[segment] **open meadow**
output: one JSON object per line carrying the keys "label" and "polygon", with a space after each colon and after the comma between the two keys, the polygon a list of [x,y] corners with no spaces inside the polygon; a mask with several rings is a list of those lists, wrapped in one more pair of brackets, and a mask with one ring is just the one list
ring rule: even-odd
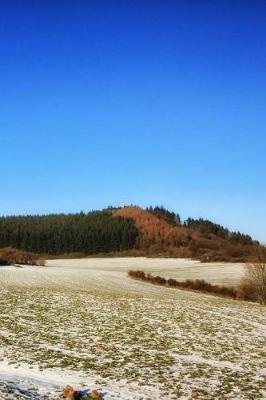
{"label": "open meadow", "polygon": [[184,279],[204,279],[212,283],[236,286],[244,272],[242,264],[203,264],[193,261],[177,259],[115,258],[89,258],[87,259],[49,260],[46,267],[0,267],[0,400],[17,399],[58,400],[64,384],[71,384],[77,387],[102,388],[106,394],[105,399],[157,400],[184,399],[266,399],[266,308],[260,305],[158,286],[130,279],[127,275],[128,270],[141,270],[169,278]]}

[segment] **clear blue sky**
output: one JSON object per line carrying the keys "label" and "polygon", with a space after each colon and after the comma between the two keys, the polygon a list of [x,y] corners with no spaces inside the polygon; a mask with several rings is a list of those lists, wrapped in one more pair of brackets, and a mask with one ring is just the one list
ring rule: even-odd
{"label": "clear blue sky", "polygon": [[145,206],[161,204],[180,213],[183,218],[201,216],[251,234],[266,243],[266,44],[266,6],[264,1],[249,0],[221,1],[210,0],[172,1],[100,1],[77,0],[15,1],[2,2],[0,10],[0,120],[1,214],[64,212],[85,210],[129,203]]}

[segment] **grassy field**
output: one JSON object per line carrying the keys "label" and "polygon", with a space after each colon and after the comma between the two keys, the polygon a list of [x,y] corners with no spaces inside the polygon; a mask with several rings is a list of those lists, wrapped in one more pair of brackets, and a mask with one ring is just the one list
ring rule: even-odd
{"label": "grassy field", "polygon": [[81,387],[101,388],[107,392],[106,399],[140,400],[157,399],[266,399],[266,367],[265,363],[266,333],[266,308],[259,305],[224,299],[173,289],[168,289],[132,280],[126,276],[129,269],[138,269],[177,279],[202,278],[214,283],[237,284],[243,273],[243,267],[239,265],[213,264],[200,264],[192,261],[164,259],[121,259],[50,260],[46,268],[36,267],[17,268],[0,266],[0,399],[58,399],[63,386],[68,383]]}

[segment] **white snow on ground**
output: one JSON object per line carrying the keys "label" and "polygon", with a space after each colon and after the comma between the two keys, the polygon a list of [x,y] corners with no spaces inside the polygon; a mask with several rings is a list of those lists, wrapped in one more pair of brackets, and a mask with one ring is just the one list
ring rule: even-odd
{"label": "white snow on ground", "polygon": [[183,360],[193,364],[204,364],[212,366],[218,368],[226,368],[237,371],[241,371],[243,369],[237,365],[234,365],[233,363],[226,361],[220,361],[209,359],[204,358],[197,355],[179,355],[175,357],[178,360]]}
{"label": "white snow on ground", "polygon": [[[81,287],[88,283],[107,289],[106,280],[111,287],[107,287],[111,289],[117,288],[121,289],[120,279],[126,276],[128,269],[137,270],[139,269],[166,277],[172,277],[180,280],[191,279],[205,279],[212,283],[229,285],[232,286],[238,284],[244,273],[244,267],[242,264],[224,263],[201,263],[197,261],[185,259],[167,259],[133,258],[100,258],[57,260],[48,260],[46,268],[27,267],[27,274],[25,274],[25,268],[1,267],[1,273],[7,284],[33,285],[39,284],[40,280],[47,284],[51,284],[54,280],[57,284],[60,280],[65,287],[70,286],[75,282]],[[131,286],[130,291],[135,286],[127,281],[126,290]],[[79,275],[82,274],[82,281]]]}
{"label": "white snow on ground", "polygon": [[6,361],[0,363],[0,380],[8,382],[9,381],[20,381],[20,388],[29,388],[33,386],[38,388],[38,393],[41,395],[45,395],[48,393],[54,395],[56,391],[60,396],[63,387],[69,384],[78,389],[88,388],[95,389],[102,389],[106,400],[117,398],[130,399],[134,400],[147,397],[148,398],[158,398],[160,395],[159,391],[154,388],[142,386],[132,383],[128,385],[123,381],[116,381],[107,379],[103,380],[100,376],[89,376],[72,372],[71,375],[59,369],[51,369],[40,371],[27,365],[19,367],[10,366]]}
{"label": "white snow on ground", "polygon": [[64,384],[70,384],[78,388],[86,387],[101,389],[107,392],[106,400],[149,400],[191,399],[266,399],[265,386],[266,311],[264,307],[255,304],[230,300],[184,291],[159,287],[127,278],[128,269],[139,269],[163,276],[180,279],[193,278],[202,278],[218,284],[237,284],[244,271],[242,264],[201,264],[194,261],[169,259],[122,258],[98,259],[50,260],[46,267],[0,267],[0,399],[7,400],[11,399],[58,400]]}

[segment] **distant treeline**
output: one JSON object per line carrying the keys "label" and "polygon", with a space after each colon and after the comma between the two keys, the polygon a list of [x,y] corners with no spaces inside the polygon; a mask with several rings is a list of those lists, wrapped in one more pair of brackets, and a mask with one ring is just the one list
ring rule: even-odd
{"label": "distant treeline", "polygon": [[201,232],[207,238],[211,238],[212,234],[220,237],[224,239],[227,239],[232,242],[243,244],[255,244],[253,243],[260,244],[254,241],[249,235],[243,234],[239,232],[232,232],[226,228],[218,224],[216,224],[208,220],[201,219],[195,219],[189,218],[185,221],[183,226],[197,230]]}
{"label": "distant treeline", "polygon": [[218,224],[214,223],[209,220],[206,220],[202,218],[196,219],[189,218],[183,222],[182,222],[179,214],[169,211],[165,207],[161,206],[154,207],[149,207],[145,209],[151,214],[154,215],[160,219],[162,219],[171,224],[177,226],[181,226],[193,229],[198,231],[202,234],[207,238],[211,238],[211,235],[215,235],[224,239],[231,241],[232,243],[247,244],[259,244],[258,242],[253,240],[250,235],[243,234],[239,232],[232,232],[228,229]]}
{"label": "distant treeline", "polygon": [[222,226],[203,219],[194,220],[190,218],[183,222],[179,215],[162,207],[150,207],[145,210],[135,206],[119,208],[108,207],[108,209],[86,213],[25,216],[16,216],[0,217],[0,248],[11,247],[39,254],[74,256],[73,252],[81,255],[94,255],[108,253],[121,254],[131,250],[134,255],[137,250],[140,255],[196,258],[202,261],[245,261],[253,258],[254,249],[258,243],[252,240],[250,236],[232,232]]}
{"label": "distant treeline", "polygon": [[40,216],[12,216],[0,218],[0,248],[9,246],[24,250],[41,254],[50,254],[54,255],[79,252],[88,255],[94,254],[128,250],[134,248],[138,234],[138,230],[130,219],[119,217],[114,217],[111,211],[107,210],[103,211],[95,211],[87,213],[50,215]]}

